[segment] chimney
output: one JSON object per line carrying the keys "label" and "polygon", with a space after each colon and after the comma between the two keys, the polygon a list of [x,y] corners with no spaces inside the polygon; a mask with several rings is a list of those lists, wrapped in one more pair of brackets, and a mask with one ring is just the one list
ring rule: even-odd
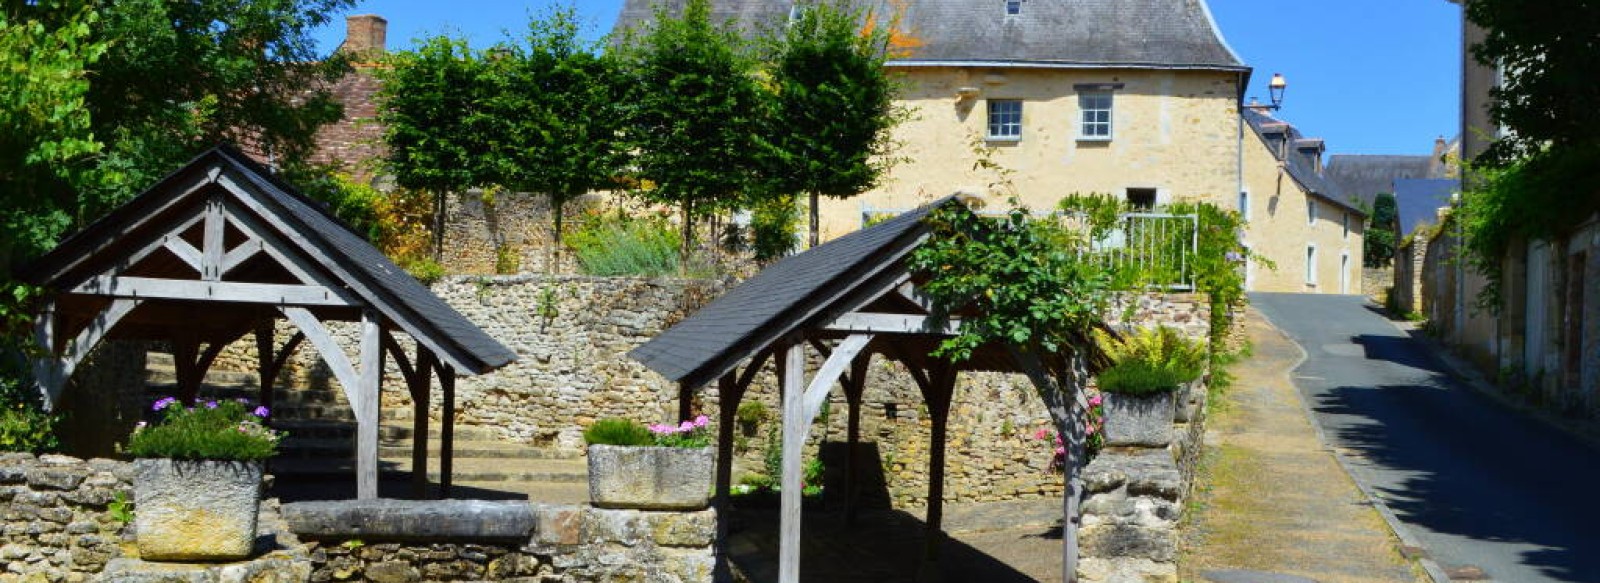
{"label": "chimney", "polygon": [[385,53],[387,20],[375,14],[347,16],[347,33],[345,39],[339,48],[339,52],[358,59],[373,58]]}

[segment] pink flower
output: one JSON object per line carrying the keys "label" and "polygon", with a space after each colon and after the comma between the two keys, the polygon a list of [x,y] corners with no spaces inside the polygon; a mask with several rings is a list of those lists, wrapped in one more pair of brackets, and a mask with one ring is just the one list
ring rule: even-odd
{"label": "pink flower", "polygon": [[696,427],[694,423],[686,420],[679,425],[677,429],[680,432],[686,432],[693,431]]}
{"label": "pink flower", "polygon": [[698,428],[699,427],[706,427],[709,423],[709,418],[704,415],[700,415],[693,420],[693,426]]}
{"label": "pink flower", "polygon": [[1065,456],[1065,447],[1059,446],[1055,448],[1054,452],[1056,456]]}
{"label": "pink flower", "polygon": [[1034,439],[1044,440],[1048,438],[1049,432],[1045,429],[1041,428],[1036,431],[1034,435]]}
{"label": "pink flower", "polygon": [[1103,401],[1103,397],[1099,394],[1095,394],[1089,398],[1088,402],[1091,407],[1096,407],[1101,405]]}

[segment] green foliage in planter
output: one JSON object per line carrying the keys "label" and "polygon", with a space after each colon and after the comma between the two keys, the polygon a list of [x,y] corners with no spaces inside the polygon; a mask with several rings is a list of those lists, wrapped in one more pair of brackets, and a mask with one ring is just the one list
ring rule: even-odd
{"label": "green foliage in planter", "polygon": [[607,418],[598,420],[584,431],[584,437],[587,444],[592,445],[639,446],[655,445],[655,438],[648,428],[642,424],[632,420],[621,418]]}
{"label": "green foliage in planter", "polygon": [[249,461],[268,459],[276,454],[278,442],[283,437],[260,423],[267,413],[265,406],[251,410],[241,401],[211,401],[197,407],[185,408],[173,398],[168,397],[156,402],[154,409],[164,412],[164,418],[155,425],[147,426],[142,422],[130,437],[126,452],[136,458],[156,458]]}
{"label": "green foliage in planter", "polygon": [[767,420],[769,416],[769,412],[767,408],[762,402],[756,401],[748,401],[740,404],[736,411],[735,417],[739,423],[747,425],[757,425]]}
{"label": "green foliage in planter", "polygon": [[1126,394],[1151,394],[1174,389],[1183,384],[1197,379],[1204,373],[1209,356],[1204,344],[1184,338],[1177,330],[1162,325],[1114,340],[1104,333],[1096,334],[1100,343],[1116,364],[1098,375],[1101,391]]}
{"label": "green foliage in planter", "polygon": [[1183,382],[1175,371],[1152,362],[1141,360],[1134,360],[1118,364],[1101,372],[1098,376],[1099,387],[1101,391],[1109,393],[1138,396],[1153,395],[1176,390]]}

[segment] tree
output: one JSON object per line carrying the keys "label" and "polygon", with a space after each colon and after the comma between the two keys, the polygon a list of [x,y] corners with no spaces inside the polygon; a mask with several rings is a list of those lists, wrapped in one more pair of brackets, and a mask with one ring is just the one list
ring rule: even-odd
{"label": "tree", "polygon": [[865,14],[843,1],[820,2],[803,10],[797,19],[790,22],[776,43],[771,71],[775,103],[764,133],[762,169],[775,190],[784,194],[803,193],[809,197],[811,247],[819,244],[819,196],[851,198],[875,186],[889,168],[890,129],[905,116],[894,105],[894,84],[883,67],[890,47],[890,27],[859,28]]}
{"label": "tree", "polygon": [[693,220],[736,206],[753,181],[752,169],[757,166],[757,138],[766,101],[756,80],[756,64],[737,32],[728,24],[712,24],[709,0],[689,0],[678,17],[663,8],[657,10],[652,27],[641,36],[626,39],[619,53],[628,91],[625,98],[623,135],[639,185],[638,195],[650,201],[678,206],[682,223],[681,253],[686,259],[693,244]]}
{"label": "tree", "polygon": [[1596,31],[1600,31],[1600,2],[1589,0],[1556,0],[1534,3],[1511,0],[1467,0],[1466,17],[1486,31],[1486,38],[1471,49],[1478,62],[1500,69],[1501,85],[1492,90],[1490,112],[1493,123],[1510,130],[1472,163],[1476,171],[1463,195],[1465,243],[1468,261],[1489,280],[1478,298],[1480,306],[1499,310],[1504,263],[1516,241],[1562,238],[1600,210],[1600,111],[1593,107],[1600,99],[1600,59],[1595,58]]}
{"label": "tree", "polygon": [[484,165],[490,139],[484,132],[496,125],[484,112],[486,74],[480,60],[464,40],[441,35],[427,39],[414,50],[393,54],[390,60],[391,68],[384,74],[378,118],[384,126],[385,163],[400,186],[429,192],[433,196],[434,246],[435,261],[442,257],[446,198],[451,193],[486,184]]}
{"label": "tree", "polygon": [[41,253],[69,230],[86,225],[207,147],[222,141],[232,141],[266,154],[282,165],[300,164],[311,150],[316,129],[342,113],[324,86],[348,70],[342,58],[318,59],[310,32],[354,0],[283,0],[243,3],[221,0],[91,0],[80,2],[6,0],[0,3],[5,47],[0,119],[5,125],[0,161],[6,193],[4,226],[17,237],[5,261],[25,260]]}
{"label": "tree", "polygon": [[530,22],[524,45],[502,44],[493,49],[484,65],[488,73],[485,127],[492,138],[485,161],[485,180],[515,191],[540,193],[549,198],[556,242],[561,243],[565,203],[590,191],[610,186],[619,169],[618,108],[620,87],[616,80],[614,60],[597,55],[594,48],[578,39],[579,27],[569,7]]}
{"label": "tree", "polygon": [[1371,268],[1379,268],[1389,266],[1394,259],[1399,238],[1399,227],[1396,200],[1392,193],[1378,193],[1375,198],[1364,237],[1364,249],[1363,253],[1365,266]]}

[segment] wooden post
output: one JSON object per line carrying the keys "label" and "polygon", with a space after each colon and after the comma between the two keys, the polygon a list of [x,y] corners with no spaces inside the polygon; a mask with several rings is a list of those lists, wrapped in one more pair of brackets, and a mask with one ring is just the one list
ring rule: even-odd
{"label": "wooden post", "polygon": [[[924,566],[935,564],[939,561],[943,542],[942,521],[942,501],[944,486],[947,423],[950,403],[957,372],[948,362],[935,361],[928,372],[929,385],[924,391],[932,426],[930,441],[928,505],[927,509]],[[934,573],[937,568],[928,568],[925,572]]]}
{"label": "wooden post", "polygon": [[845,514],[847,524],[855,524],[859,508],[859,496],[858,471],[859,461],[858,450],[860,423],[860,412],[866,379],[871,358],[871,353],[864,353],[853,360],[850,374],[843,386],[847,402],[847,447],[845,455],[844,484]]}
{"label": "wooden post", "polygon": [[175,374],[177,383],[176,391],[178,399],[187,407],[192,407],[195,403],[199,389],[201,380],[200,376],[197,372],[198,364],[198,341],[191,331],[175,330],[172,342]]}
{"label": "wooden post", "polygon": [[274,364],[276,357],[273,319],[265,318],[257,323],[254,332],[258,357],[259,392],[258,399],[259,404],[267,409],[269,422],[273,413],[273,389],[275,373]]}
{"label": "wooden post", "polygon": [[[714,505],[718,514],[713,581],[727,581],[732,579],[728,551],[730,490],[734,450],[733,444],[735,436],[736,411],[744,392],[744,386],[739,383],[731,370],[718,379],[719,399],[719,412],[714,497]],[[748,366],[760,366],[758,361]]]}
{"label": "wooden post", "polygon": [[692,406],[693,388],[686,383],[680,382],[678,385],[678,393],[677,397],[678,405],[678,413],[676,421],[681,422],[686,420],[690,420],[692,413]]}
{"label": "wooden post", "polygon": [[356,402],[351,404],[357,419],[357,500],[377,499],[378,495],[378,427],[383,357],[381,347],[381,324],[377,313],[369,310],[363,313],[360,341],[360,365]]}
{"label": "wooden post", "polygon": [[778,583],[799,583],[802,486],[802,458],[807,421],[804,417],[805,375],[804,344],[796,342],[785,347],[780,361],[780,372],[782,391],[782,460],[779,559]]}
{"label": "wooden post", "polygon": [[455,421],[455,373],[449,366],[440,366],[439,371],[442,394],[442,413],[440,471],[440,499],[446,499],[450,497],[453,475],[453,444],[454,440],[453,433]]}
{"label": "wooden post", "polygon": [[410,383],[410,391],[413,402],[412,494],[415,499],[427,499],[429,481],[428,476],[429,406],[435,358],[430,350],[418,343],[416,365],[413,378]]}

